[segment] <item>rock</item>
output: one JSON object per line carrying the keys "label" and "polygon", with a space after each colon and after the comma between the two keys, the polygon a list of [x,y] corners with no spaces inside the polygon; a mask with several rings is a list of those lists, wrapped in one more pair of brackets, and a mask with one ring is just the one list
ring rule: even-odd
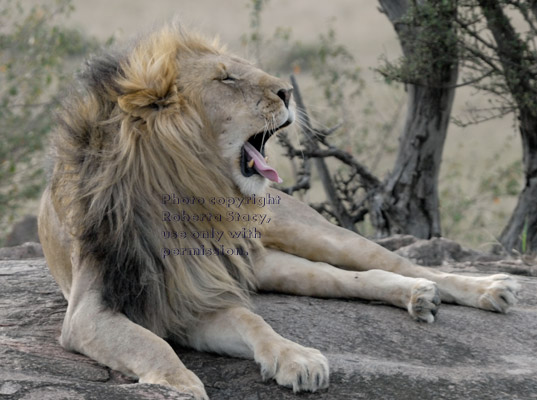
{"label": "rock", "polygon": [[16,260],[32,258],[39,258],[44,256],[41,244],[32,242],[28,242],[18,246],[0,248],[0,260]]}
{"label": "rock", "polygon": [[39,242],[38,232],[37,227],[37,217],[34,215],[26,215],[19,221],[12,226],[11,232],[7,235],[5,245],[9,247],[18,245],[22,244],[26,242]]}
{"label": "rock", "polygon": [[469,261],[497,261],[502,259],[502,256],[486,253],[464,248],[458,243],[449,239],[441,237],[428,240],[420,239],[410,235],[397,235],[376,240],[376,243],[402,256],[411,260],[416,264],[430,266],[437,266],[445,263],[449,263]]}
{"label": "rock", "polygon": [[395,251],[403,247],[405,247],[417,242],[419,239],[411,235],[395,235],[383,238],[375,240],[376,243],[386,248],[391,251]]}
{"label": "rock", "polygon": [[36,400],[83,399],[110,400],[153,399],[186,399],[191,398],[166,387],[136,384],[131,380],[100,365],[87,357],[65,351],[58,343],[63,318],[67,304],[58,287],[49,273],[44,260],[45,259],[0,261],[0,343],[0,398],[4,400],[13,399]]}
{"label": "rock", "polygon": [[457,242],[444,238],[434,238],[429,240],[419,240],[407,246],[398,249],[396,253],[420,265],[436,266],[444,263],[465,261],[480,257],[480,253],[472,250],[465,249]]}
{"label": "rock", "polygon": [[[245,399],[349,399],[537,399],[537,277],[519,276],[523,289],[519,305],[506,315],[498,314],[465,307],[443,304],[434,324],[417,323],[403,310],[388,306],[360,301],[319,299],[271,294],[256,295],[254,301],[257,311],[281,334],[304,345],[319,348],[330,359],[331,383],[328,390],[296,395],[272,382],[262,382],[258,366],[252,361],[198,352],[175,346],[177,352],[187,367],[193,370],[203,381],[212,400]],[[67,352],[60,347],[58,341],[66,303],[42,259],[0,261],[0,395],[1,400],[22,399],[115,399],[188,399],[169,387],[141,385],[81,355]],[[443,265],[440,270],[479,273],[488,268],[488,274],[504,268],[499,261],[491,264],[482,261],[477,267],[464,264]]]}

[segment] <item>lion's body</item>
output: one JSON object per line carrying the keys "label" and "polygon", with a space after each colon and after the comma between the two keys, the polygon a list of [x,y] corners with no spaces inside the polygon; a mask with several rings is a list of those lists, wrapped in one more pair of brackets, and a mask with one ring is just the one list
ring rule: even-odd
{"label": "lion's body", "polygon": [[[272,222],[257,226],[262,237],[234,238],[229,235],[197,237],[188,233],[241,231],[245,223],[215,216],[235,211],[248,215],[260,212],[253,203],[229,208],[208,200],[265,194],[266,179],[277,180],[277,173],[258,156],[264,155],[264,139],[293,120],[289,85],[200,39],[169,27],[147,37],[128,50],[94,59],[82,76],[82,87],[67,100],[55,139],[55,165],[50,184],[43,197],[38,228],[49,266],[69,303],[62,333],[62,345],[86,354],[111,367],[140,378],[143,382],[166,383],[204,398],[203,385],[181,362],[162,338],[174,339],[201,349],[254,358],[261,366],[263,375],[298,390],[314,390],[328,386],[328,364],[317,350],[304,348],[280,337],[248,308],[248,291],[257,288],[306,295],[330,297],[359,297],[381,300],[407,309],[414,318],[432,322],[439,302],[437,285],[443,300],[504,312],[514,301],[517,284],[504,275],[478,279],[437,273],[413,264],[354,234],[331,225],[302,203],[269,188],[267,193],[281,201],[262,210]],[[236,249],[238,254],[223,253],[216,256],[172,256],[161,249],[170,247],[214,249],[221,248]],[[172,194],[203,199],[203,204],[162,201]],[[209,215],[213,218],[165,218],[163,210],[171,214]],[[173,241],[163,238],[162,232],[185,232],[185,236]],[[256,150],[246,150],[246,143],[252,143]]]}

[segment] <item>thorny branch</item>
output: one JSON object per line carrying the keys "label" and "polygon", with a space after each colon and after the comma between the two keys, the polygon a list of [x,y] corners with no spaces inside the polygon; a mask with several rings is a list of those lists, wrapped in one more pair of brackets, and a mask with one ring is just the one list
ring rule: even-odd
{"label": "thorny branch", "polygon": [[[330,218],[335,219],[340,226],[356,231],[356,223],[362,221],[368,212],[367,203],[370,197],[382,187],[382,182],[375,176],[351,154],[332,145],[328,142],[327,138],[338,129],[340,125],[324,130],[312,127],[296,78],[291,76],[298,113],[302,116],[300,148],[296,148],[285,133],[279,134],[279,141],[286,151],[286,156],[291,160],[298,159],[300,164],[295,184],[281,190],[289,194],[301,190],[308,191],[311,186],[312,160],[319,173],[328,201],[311,206]],[[332,176],[324,159],[330,157],[334,158],[349,167],[350,171],[346,176],[339,174]],[[361,199],[357,199],[360,191],[366,192]]]}

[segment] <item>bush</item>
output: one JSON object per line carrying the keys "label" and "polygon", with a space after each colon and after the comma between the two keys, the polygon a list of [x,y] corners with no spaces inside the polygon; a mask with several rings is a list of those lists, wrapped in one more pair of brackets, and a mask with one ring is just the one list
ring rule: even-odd
{"label": "bush", "polygon": [[72,9],[70,0],[57,0],[52,6],[42,5],[26,8],[21,1],[7,0],[0,0],[0,133],[1,137],[0,152],[0,228],[3,233],[7,225],[12,222],[21,206],[38,197],[44,186],[45,180],[43,168],[43,146],[51,129],[54,109],[57,105],[58,94],[69,80],[68,76],[72,76],[72,69],[67,66],[68,59],[81,57],[97,47],[97,42],[86,38],[80,32],[60,26],[58,23],[66,18]]}

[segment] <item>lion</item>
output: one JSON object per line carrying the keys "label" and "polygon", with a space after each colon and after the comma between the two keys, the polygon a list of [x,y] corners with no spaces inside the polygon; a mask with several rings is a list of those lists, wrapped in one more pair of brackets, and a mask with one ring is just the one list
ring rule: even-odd
{"label": "lion", "polygon": [[253,359],[259,364],[263,378],[298,391],[314,392],[329,386],[329,364],[321,352],[284,339],[250,309],[249,294],[255,290],[331,298],[357,298],[381,301],[407,310],[413,319],[432,323],[441,301],[505,313],[515,303],[519,284],[506,274],[483,277],[460,276],[421,267],[352,232],[331,224],[307,205],[267,185],[282,180],[265,158],[265,143],[272,136],[295,121],[291,85],[260,70],[215,43],[169,24],[127,46],[90,59],[80,77],[80,85],[66,97],[53,138],[54,167],[39,209],[39,233],[48,266],[68,302],[60,342],[65,349],[80,352],[109,367],[147,383],[168,385],[202,400],[208,398],[201,379],[185,367],[168,342],[173,341],[199,350]]}

